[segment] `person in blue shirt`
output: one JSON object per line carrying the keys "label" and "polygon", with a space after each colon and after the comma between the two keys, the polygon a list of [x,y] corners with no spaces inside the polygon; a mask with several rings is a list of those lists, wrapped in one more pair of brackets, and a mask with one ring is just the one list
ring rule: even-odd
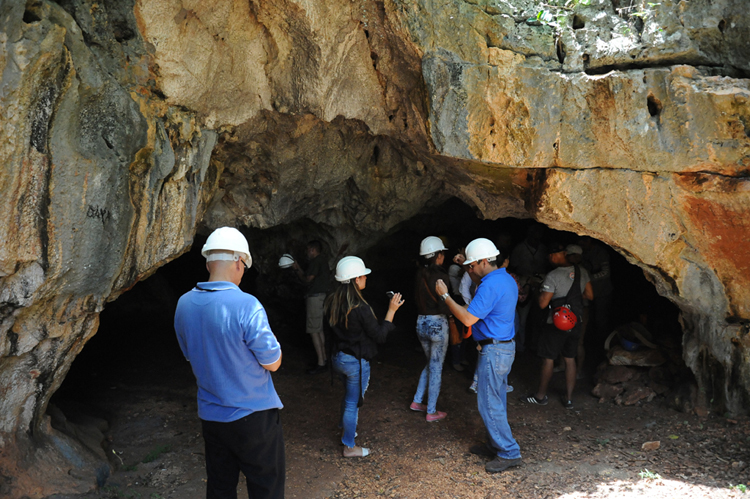
{"label": "person in blue shirt", "polygon": [[249,498],[284,498],[285,462],[284,443],[279,411],[283,406],[275,390],[270,373],[276,371],[281,363],[281,348],[269,325],[264,308],[255,297],[240,290],[238,286],[246,269],[252,264],[247,241],[237,229],[222,226],[211,234],[202,250],[210,276],[209,281],[201,283],[180,298],[177,306],[174,323],[179,345],[185,357],[190,363],[198,385],[197,398],[204,439],[207,477],[207,499],[236,499],[240,470],[245,474]]}
{"label": "person in blue shirt", "polygon": [[520,447],[513,437],[507,418],[507,375],[515,358],[515,310],[518,297],[518,287],[515,281],[500,264],[506,259],[489,239],[480,238],[472,241],[466,248],[466,262],[481,280],[471,304],[465,309],[450,297],[446,284],[440,279],[436,284],[436,292],[448,306],[455,317],[467,326],[471,326],[480,351],[479,359],[476,370],[478,381],[477,393],[478,409],[488,432],[488,443],[470,447],[472,453],[495,458],[484,466],[488,473],[497,473],[522,463]]}

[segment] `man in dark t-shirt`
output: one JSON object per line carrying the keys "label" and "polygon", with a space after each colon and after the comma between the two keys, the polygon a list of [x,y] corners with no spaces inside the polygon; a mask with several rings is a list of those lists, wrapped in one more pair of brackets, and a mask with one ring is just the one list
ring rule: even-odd
{"label": "man in dark t-shirt", "polygon": [[315,240],[308,242],[307,251],[309,262],[306,272],[295,262],[294,267],[301,280],[309,285],[306,295],[306,330],[311,336],[317,355],[317,364],[308,370],[308,374],[317,374],[323,372],[327,369],[327,362],[323,326],[323,311],[330,272],[327,261],[322,254],[322,245],[320,241]]}

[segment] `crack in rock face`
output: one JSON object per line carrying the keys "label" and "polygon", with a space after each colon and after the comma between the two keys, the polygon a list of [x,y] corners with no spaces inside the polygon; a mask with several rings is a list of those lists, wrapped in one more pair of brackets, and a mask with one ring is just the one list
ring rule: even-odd
{"label": "crack in rock face", "polygon": [[[750,391],[748,327],[750,320],[750,62],[750,24],[745,0],[663,3],[605,2],[560,9],[528,0],[443,2],[438,13],[431,1],[184,0],[58,1],[3,3],[0,155],[3,159],[0,192],[6,207],[0,217],[0,441],[8,451],[0,459],[0,473],[25,468],[12,485],[0,484],[0,495],[42,497],[58,492],[90,489],[104,474],[101,460],[89,474],[55,472],[85,452],[47,424],[47,405],[76,356],[96,332],[101,308],[189,248],[196,234],[227,224],[269,236],[256,247],[259,265],[272,260],[278,228],[298,223],[315,229],[329,247],[361,252],[421,211],[456,196],[484,218],[533,218],[555,229],[590,235],[618,250],[682,311],[684,355],[713,411],[745,412]],[[57,465],[39,468],[32,448]]]}

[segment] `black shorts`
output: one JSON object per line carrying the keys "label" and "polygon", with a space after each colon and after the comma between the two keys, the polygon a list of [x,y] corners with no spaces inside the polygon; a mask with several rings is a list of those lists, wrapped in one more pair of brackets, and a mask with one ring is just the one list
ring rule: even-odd
{"label": "black shorts", "polygon": [[544,324],[538,340],[538,355],[543,358],[550,359],[555,359],[561,355],[565,358],[575,358],[577,354],[577,350],[580,337],[580,328],[576,327],[571,331],[566,332],[559,330],[552,324]]}

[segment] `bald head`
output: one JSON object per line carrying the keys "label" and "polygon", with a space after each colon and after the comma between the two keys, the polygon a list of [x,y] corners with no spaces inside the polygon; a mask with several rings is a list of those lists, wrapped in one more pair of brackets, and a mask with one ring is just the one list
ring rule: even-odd
{"label": "bald head", "polygon": [[244,262],[240,259],[234,260],[234,254],[220,251],[211,251],[210,254],[215,255],[219,255],[227,259],[210,260],[206,262],[206,267],[210,275],[209,281],[225,281],[234,283],[235,285],[239,285],[245,270]]}

